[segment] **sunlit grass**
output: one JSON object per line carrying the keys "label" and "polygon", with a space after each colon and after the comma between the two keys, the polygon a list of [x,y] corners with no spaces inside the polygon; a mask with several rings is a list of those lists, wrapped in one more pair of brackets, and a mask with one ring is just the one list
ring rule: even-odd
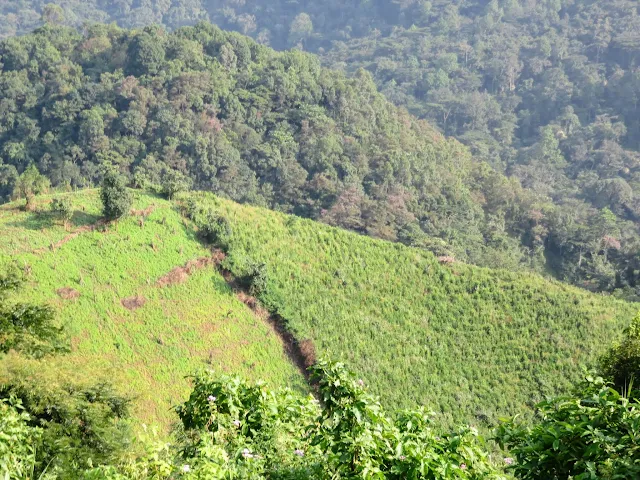
{"label": "sunlit grass", "polygon": [[[15,262],[28,273],[28,285],[19,295],[19,299],[53,304],[70,337],[72,348],[67,360],[81,369],[107,369],[114,380],[136,399],[134,411],[140,421],[166,426],[176,419],[170,408],[189,393],[189,380],[185,377],[202,368],[238,373],[253,379],[266,379],[273,385],[306,389],[303,378],[287,359],[280,341],[269,325],[259,319],[240,301],[213,267],[196,270],[185,283],[162,287],[155,285],[158,278],[190,260],[210,255],[170,202],[137,192],[134,208],[143,209],[155,204],[155,209],[140,226],[138,217],[126,218],[102,231],[85,231],[52,250],[49,246],[62,240],[84,225],[98,221],[100,214],[97,190],[70,195],[77,211],[68,230],[46,214],[24,212],[12,204],[0,207],[0,264]],[[144,298],[144,306],[130,311],[122,305],[122,300],[135,296]],[[64,286],[79,291],[79,299],[64,300],[55,292]],[[38,210],[46,213],[49,196],[38,199]]]}
{"label": "sunlit grass", "polygon": [[195,195],[227,217],[234,231],[228,265],[238,275],[250,260],[267,263],[269,285],[263,300],[283,316],[298,339],[313,339],[318,355],[343,360],[371,386],[388,408],[395,409],[425,404],[436,410],[442,423],[494,423],[498,417],[525,412],[545,395],[567,391],[586,366],[616,338],[638,307],[528,274],[478,268],[459,263],[441,265],[431,253],[361,236],[306,220],[203,195]]}

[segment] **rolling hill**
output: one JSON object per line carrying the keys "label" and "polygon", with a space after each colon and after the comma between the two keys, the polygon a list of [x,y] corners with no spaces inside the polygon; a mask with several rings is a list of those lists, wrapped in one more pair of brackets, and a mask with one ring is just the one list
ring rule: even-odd
{"label": "rolling hill", "polygon": [[[438,422],[447,426],[463,422],[492,424],[501,416],[525,412],[544,395],[564,392],[580,375],[582,365],[591,363],[631,319],[637,306],[605,296],[596,295],[530,274],[484,269],[437,257],[422,250],[371,238],[300,218],[240,204],[202,193],[182,194],[175,204],[138,190],[132,216],[106,226],[100,223],[98,192],[90,190],[72,194],[75,212],[68,232],[44,213],[52,197],[38,197],[36,213],[23,212],[15,203],[0,207],[0,263],[16,262],[28,273],[31,288],[21,295],[54,305],[71,338],[72,351],[68,358],[73,366],[108,368],[136,399],[136,414],[142,421],[166,423],[170,417],[169,407],[184,397],[190,383],[183,377],[205,367],[266,379],[272,384],[306,390],[302,373],[287,357],[286,334],[284,340],[249,295],[254,293],[291,333],[308,361],[312,356],[343,360],[392,411],[424,404],[438,412]],[[225,254],[210,252],[200,241],[195,223],[180,215],[192,208],[207,209],[225,220],[230,232]],[[257,264],[262,271],[262,287],[252,293],[240,286]]]}
{"label": "rolling hill", "polygon": [[280,315],[296,339],[313,341],[317,356],[338,359],[362,377],[387,408],[395,410],[424,404],[437,411],[443,424],[486,422],[492,424],[501,416],[522,413],[546,396],[566,391],[581,376],[581,367],[595,361],[598,354],[607,347],[634,315],[638,305],[591,293],[534,275],[479,268],[413,248],[379,240],[259,208],[244,206],[205,194],[192,194],[191,208],[210,208],[229,223],[231,230],[224,267],[240,278],[257,265],[264,265],[264,285],[259,297],[270,309]]}
{"label": "rolling hill", "polygon": [[[169,202],[139,193],[134,204],[135,214],[107,227],[99,224],[100,201],[96,190],[67,195],[72,199],[75,213],[68,231],[46,214],[50,197],[38,197],[36,213],[23,212],[14,204],[0,205],[0,266],[14,261],[27,273],[28,285],[15,300],[46,302],[54,306],[71,342],[71,353],[63,357],[65,363],[84,372],[106,371],[125,392],[134,398],[134,413],[140,421],[167,426],[175,417],[170,409],[185,397],[191,387],[186,376],[206,368],[236,373],[255,379],[268,378],[273,385],[290,386],[306,392],[303,377],[287,359],[281,342],[272,327],[240,302],[220,274],[210,267],[210,253],[200,243]],[[3,361],[4,376],[12,363]]]}

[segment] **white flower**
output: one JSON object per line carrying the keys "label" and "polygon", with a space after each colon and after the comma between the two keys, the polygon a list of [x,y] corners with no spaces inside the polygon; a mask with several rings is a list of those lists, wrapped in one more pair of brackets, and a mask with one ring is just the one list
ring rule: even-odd
{"label": "white flower", "polygon": [[190,466],[188,464],[184,464],[186,465],[183,465],[181,469],[182,471],[182,472],[186,473],[190,472]]}
{"label": "white flower", "polygon": [[242,456],[245,458],[254,458],[254,456],[250,451],[249,449],[245,448],[242,453]]}

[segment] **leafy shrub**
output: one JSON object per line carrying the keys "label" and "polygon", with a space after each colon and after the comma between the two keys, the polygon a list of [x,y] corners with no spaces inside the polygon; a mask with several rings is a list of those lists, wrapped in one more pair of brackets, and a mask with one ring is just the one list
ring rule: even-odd
{"label": "leafy shrub", "polygon": [[250,295],[258,297],[268,306],[273,307],[267,295],[269,279],[268,268],[266,263],[260,262],[245,254],[240,250],[229,252],[223,263],[224,267],[235,274],[237,283],[245,289],[247,289]]}
{"label": "leafy shrub", "polygon": [[62,220],[64,225],[66,226],[73,216],[73,207],[71,202],[69,198],[65,197],[54,198],[50,206],[51,211],[58,219]]}
{"label": "leafy shrub", "polygon": [[[184,446],[183,451],[195,473],[193,478],[211,478],[203,474],[224,469],[235,472],[240,478],[262,478],[270,472],[285,475],[277,478],[314,478],[310,473],[318,468],[313,459],[316,453],[310,447],[306,431],[316,418],[318,411],[317,402],[294,394],[290,390],[269,391],[263,383],[249,384],[237,376],[226,376],[216,377],[210,372],[194,377],[194,388],[187,402],[176,409],[190,440]],[[307,452],[303,466],[299,453]],[[302,470],[305,474],[299,475]]]}
{"label": "leafy shrub", "polygon": [[35,196],[46,192],[50,185],[49,180],[39,172],[35,165],[31,164],[25,170],[19,177],[14,188],[13,197],[15,199],[24,198],[26,201],[25,210],[33,210]]}
{"label": "leafy shrub", "polygon": [[268,272],[266,264],[260,263],[252,262],[246,275],[242,279],[243,283],[248,285],[250,295],[259,296],[267,291],[268,281]]}
{"label": "leafy shrub", "polygon": [[229,250],[232,237],[232,230],[231,225],[227,218],[219,214],[215,207],[210,205],[206,206],[201,206],[193,197],[189,197],[186,207],[187,216],[195,223],[199,230],[200,235],[209,243],[225,251]]}
{"label": "leafy shrub", "polygon": [[0,476],[6,480],[18,480],[27,479],[34,469],[36,454],[36,446],[41,434],[41,430],[29,425],[30,417],[22,408],[20,404],[13,405],[6,400],[0,400]]}
{"label": "leafy shrub", "polygon": [[521,425],[513,421],[503,423],[496,433],[501,446],[508,448],[516,460],[511,468],[517,477],[524,480],[555,479],[607,479],[640,478],[640,442],[637,437],[640,426],[640,405],[624,397],[606,384],[602,378],[588,377],[573,395],[558,398],[540,403],[537,408],[540,420],[531,426]]}
{"label": "leafy shrub", "polygon": [[617,390],[623,392],[627,392],[632,396],[637,397],[639,391],[637,388],[640,381],[640,311],[632,321],[630,325],[624,332],[624,339],[620,343],[613,346],[609,350],[600,360],[600,369],[602,374],[607,380],[611,381]]}
{"label": "leafy shrub", "polygon": [[107,220],[114,220],[120,218],[128,213],[132,203],[132,196],[127,188],[124,177],[118,173],[114,168],[107,168],[104,174],[101,191],[101,198],[103,206],[103,214]]}
{"label": "leafy shrub", "polygon": [[192,184],[191,179],[181,172],[173,169],[168,169],[162,179],[162,193],[167,196],[168,199],[173,199],[176,194],[181,192],[188,191],[191,187]]}

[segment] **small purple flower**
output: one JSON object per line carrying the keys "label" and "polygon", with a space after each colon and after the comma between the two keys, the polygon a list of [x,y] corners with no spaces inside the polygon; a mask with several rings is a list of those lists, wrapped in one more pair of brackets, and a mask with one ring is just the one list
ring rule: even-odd
{"label": "small purple flower", "polygon": [[294,454],[300,457],[303,457],[304,455],[304,451],[300,449],[296,449],[294,452]]}
{"label": "small purple flower", "polygon": [[512,465],[514,463],[514,459],[510,457],[505,457],[504,460],[505,464],[510,465]]}
{"label": "small purple flower", "polygon": [[406,457],[405,455],[400,455],[399,459],[403,461],[407,458]]}
{"label": "small purple flower", "polygon": [[359,385],[362,386],[364,385],[364,381],[361,379],[359,379],[358,382]]}
{"label": "small purple flower", "polygon": [[460,469],[465,470],[467,469],[467,465],[464,463],[463,462],[460,466]]}
{"label": "small purple flower", "polygon": [[242,423],[238,420],[234,420],[233,423],[235,426],[235,427],[239,428],[241,424]]}
{"label": "small purple flower", "polygon": [[217,399],[217,397],[210,395],[207,399],[210,403],[214,403]]}
{"label": "small purple flower", "polygon": [[436,441],[440,441],[442,439],[438,436],[436,436],[435,439]]}

